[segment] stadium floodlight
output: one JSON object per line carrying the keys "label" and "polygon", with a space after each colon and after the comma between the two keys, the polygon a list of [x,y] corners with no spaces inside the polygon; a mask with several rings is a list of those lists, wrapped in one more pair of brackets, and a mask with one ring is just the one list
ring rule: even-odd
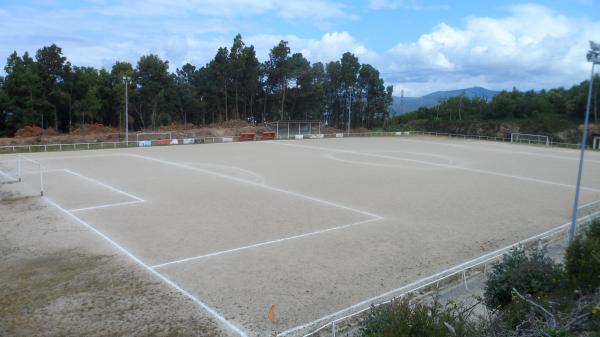
{"label": "stadium floodlight", "polygon": [[595,65],[600,64],[600,44],[590,41],[590,49],[587,54],[587,60],[592,63],[592,67],[588,93],[584,125],[582,140],[580,148],[580,155],[575,197],[571,225],[569,233],[569,242],[573,241],[576,235],[577,229],[577,219],[578,207],[581,183],[581,179],[583,167],[585,149],[587,144],[590,111],[594,77],[595,71]]}
{"label": "stadium floodlight", "polygon": [[125,88],[125,147],[128,147],[128,140],[129,142],[128,133],[128,85],[131,81],[131,77],[125,76],[124,75],[123,80]]}

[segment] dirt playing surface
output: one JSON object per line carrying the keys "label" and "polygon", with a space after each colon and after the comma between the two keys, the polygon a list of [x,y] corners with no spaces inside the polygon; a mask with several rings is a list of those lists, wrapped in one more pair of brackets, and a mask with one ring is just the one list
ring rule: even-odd
{"label": "dirt playing surface", "polygon": [[[148,267],[215,311],[210,314],[241,336],[271,336],[289,330],[292,337],[319,323],[320,318],[424,277],[570,221],[578,155],[577,151],[496,143],[412,136],[408,137],[362,138],[234,143],[60,153],[27,154],[41,163],[45,173],[45,199],[74,226],[93,227]],[[600,200],[600,153],[587,153],[581,204]],[[8,185],[32,196],[39,187],[35,167],[24,167],[23,183]],[[14,176],[15,156],[5,155],[0,170]],[[267,310],[275,304],[276,321],[268,320]],[[308,324],[307,329],[293,329]]]}
{"label": "dirt playing surface", "polygon": [[68,221],[39,198],[19,197],[10,193],[0,185],[0,314],[0,336],[211,336],[220,337],[229,335],[227,331],[222,331],[215,322],[180,294],[153,277],[126,258],[118,254],[94,233]]}

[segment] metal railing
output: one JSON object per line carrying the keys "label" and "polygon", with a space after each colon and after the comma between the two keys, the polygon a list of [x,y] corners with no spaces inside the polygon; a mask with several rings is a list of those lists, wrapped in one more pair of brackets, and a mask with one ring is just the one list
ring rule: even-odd
{"label": "metal railing", "polygon": [[[514,248],[523,247],[543,246],[561,239],[567,240],[566,234],[571,224],[570,222],[565,224],[476,258],[409,284],[361,302],[345,309],[339,311],[307,324],[287,330],[278,334],[277,337],[298,336],[306,337],[315,336],[323,337],[328,336],[334,337],[344,330],[349,330],[356,327],[364,314],[373,309],[408,295],[424,295],[429,294],[444,287],[456,286],[462,283],[468,290],[467,281],[478,275],[486,276],[489,266],[497,262]],[[580,234],[592,221],[600,218],[600,210],[594,210],[600,208],[600,200],[578,208],[579,212],[585,214],[577,220]]]}

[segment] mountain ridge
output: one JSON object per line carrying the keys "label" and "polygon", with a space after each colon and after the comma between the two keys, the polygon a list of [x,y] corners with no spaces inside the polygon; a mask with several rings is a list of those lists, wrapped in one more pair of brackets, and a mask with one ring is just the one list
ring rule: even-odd
{"label": "mountain ridge", "polygon": [[422,107],[432,107],[438,104],[442,100],[459,96],[463,94],[468,98],[482,97],[489,101],[495,97],[499,92],[476,86],[477,87],[472,87],[463,89],[443,91],[436,91],[420,97],[404,97],[404,103],[401,107],[401,96],[393,96],[393,101],[392,105],[393,111],[393,115],[398,115],[415,111]]}

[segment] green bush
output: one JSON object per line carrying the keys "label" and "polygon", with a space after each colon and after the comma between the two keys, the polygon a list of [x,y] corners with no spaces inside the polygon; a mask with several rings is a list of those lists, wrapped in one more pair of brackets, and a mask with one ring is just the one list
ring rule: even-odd
{"label": "green bush", "polygon": [[579,289],[591,291],[600,286],[600,221],[594,221],[584,236],[578,238],[571,243],[566,252],[565,261],[567,273],[572,286]]}
{"label": "green bush", "polygon": [[507,306],[512,300],[512,288],[516,288],[519,292],[536,296],[542,296],[554,290],[558,287],[564,278],[564,273],[560,265],[556,264],[539,249],[532,249],[526,252],[522,247],[512,249],[509,254],[505,255],[500,263],[496,264],[486,282],[484,295],[485,297],[485,304],[492,309],[497,309]]}
{"label": "green bush", "polygon": [[469,320],[472,309],[464,307],[453,302],[442,305],[436,300],[431,304],[415,304],[411,305],[407,299],[403,299],[372,309],[366,319],[361,322],[360,336],[365,337],[451,337],[464,337],[479,336],[476,325]]}

